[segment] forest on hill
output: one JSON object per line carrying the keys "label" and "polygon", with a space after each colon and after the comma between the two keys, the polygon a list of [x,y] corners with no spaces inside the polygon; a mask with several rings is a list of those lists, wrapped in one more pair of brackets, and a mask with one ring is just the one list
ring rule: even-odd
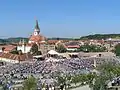
{"label": "forest on hill", "polygon": [[51,40],[91,40],[89,39],[97,40],[95,39],[100,40],[104,39],[105,40],[109,38],[118,39],[120,39],[120,34],[95,34],[93,35],[84,36],[77,38],[48,38]]}
{"label": "forest on hill", "polygon": [[[95,39],[99,40],[111,38],[118,39],[120,39],[120,34],[97,34],[93,35],[83,36],[79,38],[60,38],[58,37],[48,38],[48,40],[86,40],[93,39],[94,40]],[[29,38],[19,37],[12,37],[14,38],[0,39],[0,44],[6,44],[15,43],[19,43],[19,41],[24,39],[25,42],[28,42]]]}
{"label": "forest on hill", "polygon": [[0,44],[5,44],[16,43],[21,42],[19,41],[24,39],[25,42],[28,42],[28,38],[18,37],[14,38],[10,38],[4,39],[0,39]]}
{"label": "forest on hill", "polygon": [[[28,42],[29,38],[17,37],[13,38],[9,38],[5,39],[0,39],[0,44],[6,44],[15,43],[19,43],[21,39],[22,41],[24,39],[25,42]],[[48,40],[74,40],[71,38],[48,38]]]}
{"label": "forest on hill", "polygon": [[85,40],[88,39],[95,39],[100,40],[105,39],[103,40],[110,38],[115,38],[113,39],[117,38],[115,39],[120,39],[120,34],[97,34],[93,35],[83,36],[79,39]]}
{"label": "forest on hill", "polygon": [[[29,38],[18,37],[14,37],[14,38],[0,39],[0,44],[6,44],[15,43],[19,43],[21,39],[22,41],[24,39],[25,42],[28,42]],[[71,38],[48,38],[48,40],[74,40]]]}

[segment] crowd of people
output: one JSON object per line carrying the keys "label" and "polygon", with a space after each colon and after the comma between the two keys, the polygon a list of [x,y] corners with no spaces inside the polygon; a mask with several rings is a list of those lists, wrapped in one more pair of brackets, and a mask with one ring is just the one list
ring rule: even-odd
{"label": "crowd of people", "polygon": [[[105,62],[106,60],[107,59],[99,58],[74,58],[70,59],[62,59],[55,61],[53,60],[55,59],[49,60],[49,63],[47,60],[41,61],[30,62],[14,64],[9,64],[1,65],[0,68],[0,82],[1,80],[0,84],[3,84],[7,78],[8,82],[9,80],[10,85],[16,84],[12,82],[15,82],[17,80],[22,80],[26,79],[29,75],[33,75],[36,79],[37,78],[39,86],[42,84],[40,83],[44,83],[49,86],[53,86],[55,82],[57,82],[55,75],[56,75],[58,71],[65,74],[69,74],[73,75],[79,73],[77,74],[89,72],[94,69],[94,64],[98,64],[97,65]],[[117,62],[113,59],[112,58],[113,62]]]}
{"label": "crowd of people", "polygon": [[112,79],[114,80],[108,81],[107,85],[108,83],[108,88],[112,88],[111,89],[116,87],[116,88],[120,86],[120,77],[118,77],[114,78]]}

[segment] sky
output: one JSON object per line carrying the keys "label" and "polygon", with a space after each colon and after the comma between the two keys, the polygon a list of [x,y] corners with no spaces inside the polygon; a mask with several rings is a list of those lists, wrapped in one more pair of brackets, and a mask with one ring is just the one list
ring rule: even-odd
{"label": "sky", "polygon": [[41,34],[47,37],[78,37],[86,35],[94,34],[119,33],[120,33],[120,0],[1,0],[0,3],[0,38],[7,37],[28,37],[33,33],[36,19],[39,21],[39,25],[41,30]]}

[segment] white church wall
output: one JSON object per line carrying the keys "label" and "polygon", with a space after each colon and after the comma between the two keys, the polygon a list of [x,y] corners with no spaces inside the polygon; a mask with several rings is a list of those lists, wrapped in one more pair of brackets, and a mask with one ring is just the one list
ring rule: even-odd
{"label": "white church wall", "polygon": [[21,53],[26,53],[30,52],[31,46],[17,46],[17,50],[21,50],[23,52]]}
{"label": "white church wall", "polygon": [[21,46],[17,46],[17,49],[18,51],[21,50],[23,54],[24,52],[24,48]]}
{"label": "white church wall", "polygon": [[26,48],[25,46],[25,53],[26,53],[30,52],[31,46],[27,46]]}

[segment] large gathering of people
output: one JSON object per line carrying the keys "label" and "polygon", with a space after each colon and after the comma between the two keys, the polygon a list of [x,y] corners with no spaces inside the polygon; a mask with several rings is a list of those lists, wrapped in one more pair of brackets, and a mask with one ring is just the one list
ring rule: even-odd
{"label": "large gathering of people", "polygon": [[[0,68],[0,84],[3,84],[5,81],[6,79],[6,77],[9,82],[7,82],[11,84],[9,85],[14,85],[16,81],[21,81],[21,82],[25,80],[29,75],[33,75],[36,79],[37,77],[38,82],[38,86],[39,86],[44,83],[49,86],[54,86],[54,84],[56,81],[55,75],[58,71],[64,74],[69,74],[73,75],[78,73],[78,74],[82,73],[91,72],[91,70],[95,69],[94,68],[95,61],[97,65],[106,62],[106,59],[108,62],[108,59],[98,58],[77,58],[65,59],[61,59],[57,60],[57,61],[52,58],[48,61],[49,60],[39,61],[34,61],[29,63],[29,62],[13,64],[8,63],[4,65],[1,65]],[[112,58],[113,62],[117,62],[115,61],[117,60],[113,59]]]}

